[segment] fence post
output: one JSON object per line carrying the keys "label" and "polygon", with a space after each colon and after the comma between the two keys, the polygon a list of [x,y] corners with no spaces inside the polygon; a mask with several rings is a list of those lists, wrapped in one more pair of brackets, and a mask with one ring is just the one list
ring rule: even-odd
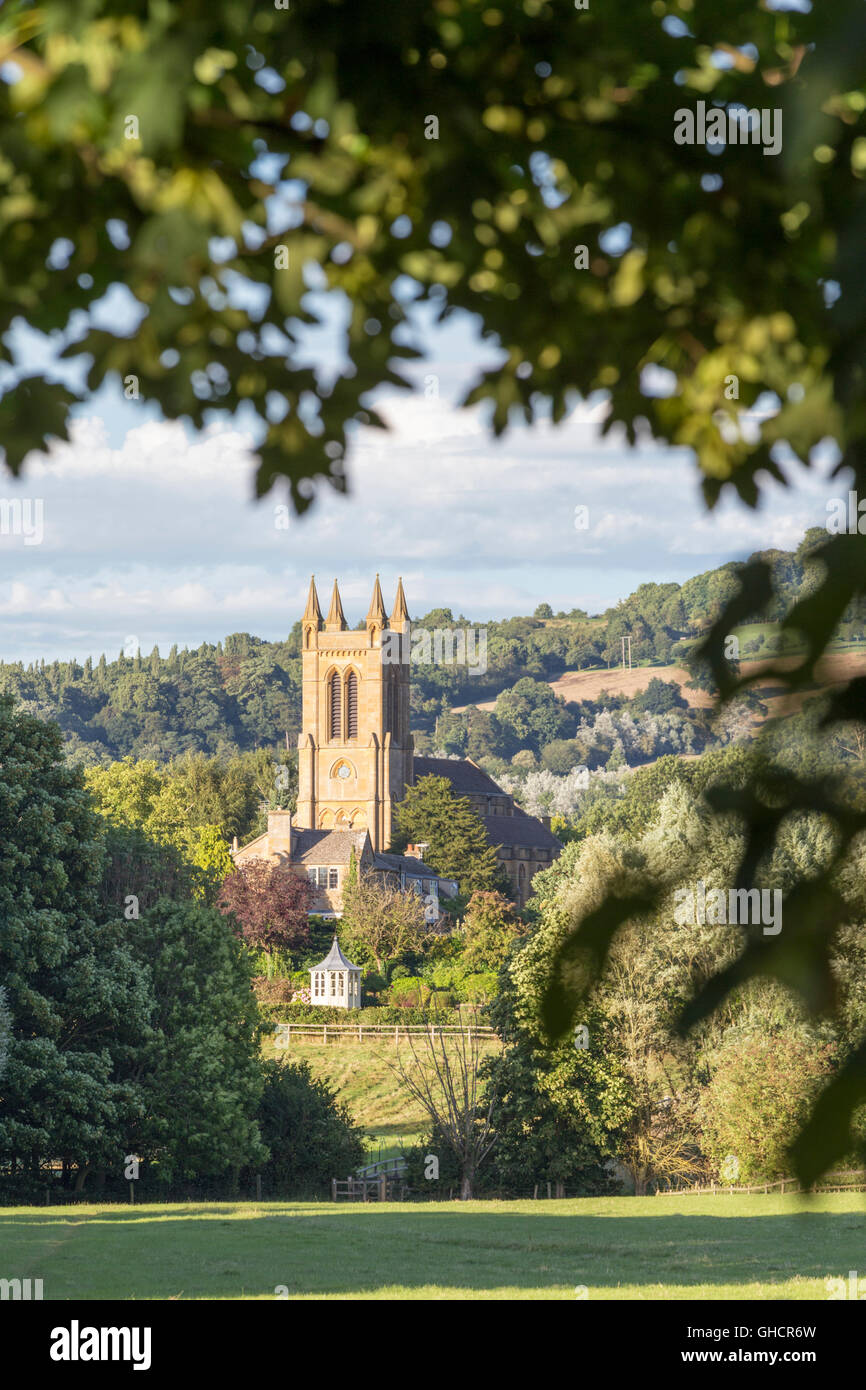
{"label": "fence post", "polygon": [[334,1177],[331,1184],[332,1194],[332,1201],[336,1202],[337,1198],[337,1181]]}
{"label": "fence post", "polygon": [[537,1182],[534,1186],[533,1195],[533,1200],[537,1200],[538,1190],[538,1185]]}
{"label": "fence post", "polygon": [[383,1173],[380,1178],[379,1183],[379,1201],[387,1201],[387,1176]]}
{"label": "fence post", "polygon": [[327,1043],[327,1024],[323,1024],[323,1040],[325,1046]]}
{"label": "fence post", "polygon": [[395,1025],[395,1035],[394,1039],[396,1048],[398,1045],[399,1031],[399,1025]]}

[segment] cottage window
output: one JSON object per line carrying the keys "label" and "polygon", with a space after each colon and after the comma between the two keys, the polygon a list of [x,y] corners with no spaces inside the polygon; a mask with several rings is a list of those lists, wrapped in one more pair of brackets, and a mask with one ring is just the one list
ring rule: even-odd
{"label": "cottage window", "polygon": [[336,868],[330,868],[328,871],[328,887],[331,889],[336,889],[338,885],[338,872]]}

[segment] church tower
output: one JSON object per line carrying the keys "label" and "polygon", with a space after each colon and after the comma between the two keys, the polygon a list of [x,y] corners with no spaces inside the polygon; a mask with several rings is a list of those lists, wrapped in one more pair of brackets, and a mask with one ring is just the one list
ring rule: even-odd
{"label": "church tower", "polygon": [[298,828],[368,830],[375,851],[387,850],[392,834],[392,806],[403,798],[405,786],[413,781],[413,742],[410,732],[409,685],[410,620],[400,579],[391,618],[387,615],[377,574],[364,629],[348,630],[336,579],[327,618],[323,619],[313,577],[302,619],[302,730],[299,740],[299,788],[296,819]]}

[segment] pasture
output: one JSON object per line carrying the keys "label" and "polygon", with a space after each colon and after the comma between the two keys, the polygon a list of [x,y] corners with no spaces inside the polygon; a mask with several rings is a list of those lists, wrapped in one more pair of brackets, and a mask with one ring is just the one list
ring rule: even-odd
{"label": "pasture", "polygon": [[294,1299],[449,1300],[574,1300],[580,1287],[588,1300],[794,1300],[827,1298],[826,1278],[863,1268],[866,1210],[862,1194],[828,1194],[808,1200],[789,1195],[679,1196],[524,1201],[389,1203],[273,1202],[6,1208],[0,1211],[0,1277],[43,1279],[45,1300],[82,1299],[272,1299],[278,1296]]}

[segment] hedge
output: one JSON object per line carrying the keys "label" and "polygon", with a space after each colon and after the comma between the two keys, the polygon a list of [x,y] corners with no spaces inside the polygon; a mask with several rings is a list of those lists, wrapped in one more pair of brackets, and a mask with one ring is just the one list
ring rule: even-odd
{"label": "hedge", "polygon": [[329,1006],[281,1004],[260,1004],[260,1016],[265,1023],[298,1023],[309,1022],[333,1024],[343,1024],[350,1023],[354,1025],[393,1024],[459,1023],[461,1019],[476,1014],[478,1023],[485,1022],[477,1011],[464,1007],[463,1011],[455,1008],[446,1009],[393,1006],[378,1006],[355,1010],[342,1010]]}

